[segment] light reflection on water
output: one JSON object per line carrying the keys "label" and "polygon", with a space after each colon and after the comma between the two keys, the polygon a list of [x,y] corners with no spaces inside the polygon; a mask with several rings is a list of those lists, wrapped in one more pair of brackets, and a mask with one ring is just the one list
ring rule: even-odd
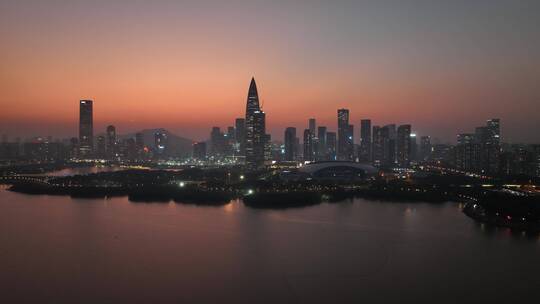
{"label": "light reflection on water", "polygon": [[[173,203],[131,203],[124,196],[105,199],[74,199],[63,196],[31,196],[0,190],[0,259],[3,265],[0,275],[0,283],[9,302],[117,302],[147,303],[152,302],[212,303],[220,302],[253,303],[340,303],[375,302],[400,303],[412,301],[429,302],[435,298],[448,303],[517,301],[524,295],[536,295],[538,289],[533,288],[540,269],[537,259],[540,249],[538,237],[477,223],[463,214],[459,204],[395,203],[356,199],[352,202],[324,204],[302,208],[279,210],[250,209],[237,200],[218,207],[211,207]],[[505,286],[494,294],[492,286]]]}

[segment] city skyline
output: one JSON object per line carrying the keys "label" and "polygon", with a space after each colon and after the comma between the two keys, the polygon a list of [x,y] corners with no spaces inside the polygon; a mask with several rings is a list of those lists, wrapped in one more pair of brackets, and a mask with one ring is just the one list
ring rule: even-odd
{"label": "city skyline", "polygon": [[540,0],[271,0],[0,0],[0,254],[3,264],[0,278],[3,302],[10,303],[408,303],[528,303],[537,298],[540,211],[540,6]]}
{"label": "city skyline", "polygon": [[[334,116],[335,128],[328,127],[315,118],[308,118],[306,123],[300,125],[300,129],[307,126],[310,133],[309,137],[317,138],[318,132],[321,132],[320,128],[324,128],[324,133],[334,130],[337,135],[342,134],[342,142],[349,141],[349,147],[343,148],[349,151],[342,152],[340,157],[340,145],[336,146],[337,158],[343,160],[353,160],[355,146],[361,147],[364,136],[364,123],[369,121],[369,139],[372,131],[374,134],[379,127],[376,123],[371,131],[372,118],[362,118],[357,125],[350,119],[351,114],[349,109],[340,107],[337,111],[337,122]],[[70,137],[54,137],[50,135],[34,134],[26,138],[12,137],[6,133],[2,133],[2,141],[32,141],[37,139],[49,141],[50,139],[66,141],[75,138],[79,140],[84,150],[91,150],[96,148],[94,140],[99,140],[99,137],[107,137],[107,145],[110,146],[110,128],[114,129],[114,135],[116,139],[116,128],[115,124],[109,124],[105,127],[94,127],[94,100],[88,99],[81,99],[77,101],[79,105],[78,122],[78,134]],[[287,135],[282,132],[297,127],[290,125],[284,127],[279,136],[274,137],[266,132],[266,115],[260,104],[255,78],[251,77],[246,105],[245,118],[237,118],[224,124],[224,129],[235,132],[248,132],[241,137],[249,137],[248,126],[243,124],[255,113],[261,117],[262,129],[258,130],[257,137],[266,137],[258,140],[266,143],[275,142],[285,143]],[[456,133],[453,139],[446,141],[440,141],[437,137],[421,133],[422,137],[429,137],[434,143],[449,144],[459,144],[462,136],[468,133],[464,132]],[[186,138],[192,140],[194,144],[212,140],[214,131],[219,131],[223,126],[212,125],[209,129],[213,131],[209,133],[206,129],[206,136],[198,140]],[[134,134],[144,130],[167,130],[157,126],[156,128],[138,129],[126,131],[118,135]],[[409,127],[409,133],[416,137],[418,133],[408,124],[403,124]],[[489,125],[495,119],[500,124],[500,118],[490,118],[483,120]],[[504,143],[513,143],[510,141],[501,141],[501,130],[498,125],[499,142]],[[382,124],[380,126],[396,128],[396,123]],[[237,147],[245,152],[246,142]],[[357,126],[357,132],[353,132],[355,125]],[[480,127],[476,125],[477,133]],[[234,137],[239,136],[235,133]]]}
{"label": "city skyline", "polygon": [[[219,3],[183,4],[159,2],[150,9],[143,3],[75,3],[67,8],[47,1],[30,3],[1,2],[0,25],[11,31],[3,35],[6,43],[0,52],[4,63],[0,77],[0,100],[3,110],[0,114],[0,131],[14,137],[51,136],[66,138],[76,136],[77,113],[72,104],[83,98],[95,101],[94,126],[98,131],[113,123],[121,134],[152,128],[165,128],[178,135],[195,140],[207,139],[209,128],[215,125],[227,127],[232,119],[243,116],[245,79],[253,76],[258,80],[269,133],[275,138],[282,138],[284,128],[291,126],[303,131],[306,119],[312,117],[331,130],[335,130],[334,109],[347,108],[351,113],[350,123],[358,129],[361,119],[371,119],[375,125],[412,124],[415,133],[454,143],[457,135],[472,129],[480,122],[496,116],[506,123],[502,133],[503,141],[532,143],[539,142],[538,93],[535,84],[540,75],[540,43],[534,21],[540,10],[534,0],[511,3],[500,1],[449,4],[433,3],[360,4],[343,1],[338,5],[318,3],[277,4],[236,2],[227,6]],[[140,25],[133,26],[131,20],[141,20]],[[249,21],[248,28],[236,19]]]}

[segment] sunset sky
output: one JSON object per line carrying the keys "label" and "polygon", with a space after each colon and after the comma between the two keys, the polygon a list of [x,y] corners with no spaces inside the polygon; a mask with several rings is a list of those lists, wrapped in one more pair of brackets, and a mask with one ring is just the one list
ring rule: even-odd
{"label": "sunset sky", "polygon": [[371,118],[374,124],[410,123],[419,135],[431,135],[445,141],[453,141],[457,133],[470,132],[490,118],[501,118],[503,142],[540,142],[540,1],[352,1],[155,1],[50,1],[0,0],[0,134],[28,137],[37,135],[68,137],[77,135],[78,99],[94,99],[95,134],[101,133],[109,123],[116,125],[120,133],[128,133],[146,128],[164,127],[179,135],[199,140],[207,138],[213,125],[225,127],[233,124],[236,117],[243,117],[249,81],[254,75],[267,119],[267,128],[274,139],[282,140],[285,127],[307,128],[307,118],[314,117],[332,130],[336,129],[336,110],[342,107],[349,108],[357,139],[360,118]]}

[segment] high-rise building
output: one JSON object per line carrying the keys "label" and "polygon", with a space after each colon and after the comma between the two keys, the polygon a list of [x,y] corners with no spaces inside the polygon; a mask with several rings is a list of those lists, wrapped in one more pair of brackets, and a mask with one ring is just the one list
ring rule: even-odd
{"label": "high-rise building", "polygon": [[486,126],[478,127],[476,128],[475,135],[476,142],[480,145],[480,152],[479,159],[480,165],[479,172],[489,174],[495,174],[499,171],[500,145],[500,119],[491,119],[487,121]]}
{"label": "high-rise building", "polygon": [[373,165],[379,167],[382,165],[383,159],[383,147],[382,128],[379,126],[373,126],[372,137],[372,161]]}
{"label": "high-rise building", "polygon": [[265,134],[264,141],[264,162],[270,162],[272,159],[273,154],[272,153],[273,149],[273,145],[271,141],[271,134]]}
{"label": "high-rise building", "polygon": [[480,145],[476,142],[474,134],[466,133],[462,133],[457,136],[457,144],[455,148],[455,165],[457,169],[469,172],[473,172],[478,171],[479,165],[479,151]]}
{"label": "high-rise building", "polygon": [[296,128],[292,127],[288,127],[285,131],[284,140],[284,144],[285,154],[284,159],[287,161],[294,161],[297,159],[296,150],[297,152],[296,141]]}
{"label": "high-rise building", "polygon": [[265,113],[260,109],[259,100],[255,79],[252,78],[248,92],[246,107],[245,127],[246,131],[245,150],[246,154],[246,164],[249,169],[254,170],[261,168],[264,164],[265,156],[265,149],[267,137],[265,130]]}
{"label": "high-rise building", "polygon": [[397,130],[397,162],[400,167],[409,167],[411,159],[411,125],[400,125]]}
{"label": "high-rise building", "polygon": [[310,130],[305,128],[304,132],[303,141],[304,150],[303,157],[304,161],[313,161],[313,137]]}
{"label": "high-rise building", "polygon": [[335,132],[327,132],[326,136],[327,154],[327,159],[333,161],[337,160],[337,137]]}
{"label": "high-rise building", "polygon": [[360,143],[359,160],[362,162],[371,162],[372,146],[371,120],[367,119],[363,119],[360,124],[361,128],[360,133]]}
{"label": "high-rise building", "polygon": [[410,157],[411,161],[415,161],[415,163],[418,159],[418,148],[417,137],[416,133],[411,133],[410,138],[411,150]]}
{"label": "high-rise building", "polygon": [[314,162],[317,158],[318,153],[319,155],[318,146],[318,142],[316,126],[316,119],[311,117],[308,121],[308,126],[311,136],[310,144],[311,144],[310,150],[312,154],[311,159]]}
{"label": "high-rise building", "polygon": [[395,124],[390,124],[383,127],[384,138],[386,139],[384,147],[384,161],[387,166],[394,166],[397,162],[397,133]]}
{"label": "high-rise building", "polygon": [[337,115],[338,121],[338,143],[337,152],[338,160],[350,161],[354,160],[354,137],[353,126],[349,124],[349,109],[338,109]]}
{"label": "high-rise building", "polygon": [[395,125],[391,124],[383,127],[373,126],[372,138],[372,157],[374,165],[380,167],[390,167],[396,164],[396,130]]}
{"label": "high-rise building", "polygon": [[92,155],[93,149],[93,100],[80,100],[80,110],[79,133],[79,153],[81,157],[87,157]]}
{"label": "high-rise building", "polygon": [[314,118],[310,118],[308,122],[308,126],[310,131],[313,137],[314,135],[315,137],[316,131],[316,119]]}
{"label": "high-rise building", "polygon": [[328,159],[327,138],[327,127],[323,126],[319,126],[317,130],[317,152],[315,156],[317,161],[325,161],[330,159]]}
{"label": "high-rise building", "polygon": [[490,133],[490,140],[495,144],[500,146],[500,119],[496,118],[492,119],[487,120],[486,125]]}
{"label": "high-rise building", "polygon": [[430,136],[422,136],[420,140],[420,151],[419,160],[422,161],[427,161],[431,159],[431,155],[432,149],[431,144],[431,140]]}

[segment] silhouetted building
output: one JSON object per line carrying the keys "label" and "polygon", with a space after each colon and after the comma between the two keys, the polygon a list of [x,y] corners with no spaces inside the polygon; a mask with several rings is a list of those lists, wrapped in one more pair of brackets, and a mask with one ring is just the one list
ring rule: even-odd
{"label": "silhouetted building", "polygon": [[317,129],[317,149],[316,153],[315,158],[318,161],[324,161],[329,160],[328,154],[327,141],[327,127],[323,126],[319,126]]}
{"label": "silhouetted building", "polygon": [[396,124],[390,124],[383,127],[383,139],[384,137],[383,144],[383,161],[384,165],[389,167],[394,166],[397,162],[397,139]]}
{"label": "silhouetted building", "polygon": [[354,137],[353,126],[349,124],[349,109],[338,109],[337,115],[338,119],[338,146],[337,152],[338,160],[350,161],[354,160]]}
{"label": "silhouetted building", "polygon": [[284,160],[289,161],[295,161],[297,158],[297,153],[296,155],[297,150],[296,143],[297,140],[296,135],[296,128],[292,127],[288,127],[285,131],[284,138],[284,147],[285,151]]}
{"label": "silhouetted building", "polygon": [[246,108],[246,117],[245,121],[246,131],[246,164],[249,169],[254,170],[260,168],[264,165],[265,155],[265,149],[267,137],[265,130],[265,114],[261,109],[259,103],[259,99],[256,84],[254,78],[252,78],[248,92]]}
{"label": "silhouetted building", "polygon": [[[395,125],[391,124],[383,127],[374,126],[372,136],[373,136],[372,145],[372,154],[373,164],[378,167],[391,167],[395,165],[397,160],[396,153],[396,139],[397,137]],[[407,144],[411,147],[409,141]],[[410,158],[410,151],[409,156]]]}
{"label": "silhouetted building", "polygon": [[475,141],[479,146],[479,158],[478,173],[493,175],[499,173],[500,151],[500,119],[492,119],[487,121],[486,126],[477,127],[475,131]]}
{"label": "silhouetted building", "polygon": [[432,146],[431,145],[431,140],[430,136],[422,136],[420,140],[420,145],[419,160],[422,161],[427,161],[431,159]]}
{"label": "silhouetted building", "polygon": [[367,119],[362,119],[360,126],[361,126],[360,131],[360,143],[359,160],[362,162],[371,162],[372,145],[371,124],[371,120]]}
{"label": "silhouetted building", "polygon": [[333,161],[337,160],[337,137],[335,132],[327,132],[326,137],[327,152],[328,158],[329,160]]}
{"label": "silhouetted building", "polygon": [[476,142],[474,134],[466,133],[462,133],[457,136],[457,144],[455,148],[455,165],[457,169],[462,170],[468,172],[474,172],[478,171],[479,167],[479,159],[480,145]]}
{"label": "silhouetted building", "polygon": [[418,159],[418,149],[417,136],[415,133],[411,133],[410,138],[411,151],[410,154],[410,160],[416,162]]}
{"label": "silhouetted building", "polygon": [[304,149],[303,153],[303,157],[304,161],[313,161],[313,137],[310,130],[309,129],[305,129],[304,131],[303,142]]}
{"label": "silhouetted building", "polygon": [[379,167],[382,165],[383,159],[383,137],[382,130],[380,126],[373,126],[372,137],[372,162],[374,166]]}
{"label": "silhouetted building", "polygon": [[438,162],[442,165],[448,166],[452,166],[455,165],[453,160],[454,148],[453,146],[445,144],[434,144],[436,145],[432,145],[432,160]]}
{"label": "silhouetted building", "polygon": [[400,125],[397,130],[397,159],[399,167],[409,167],[411,160],[411,125]]}
{"label": "silhouetted building", "polygon": [[93,151],[93,100],[80,100],[80,109],[79,132],[79,153],[81,157],[88,157],[92,155]]}
{"label": "silhouetted building", "polygon": [[267,162],[271,161],[273,156],[274,145],[272,144],[271,139],[271,134],[265,134],[264,141],[264,161]]}
{"label": "silhouetted building", "polygon": [[315,137],[316,131],[316,119],[314,118],[310,118],[308,122],[308,126],[310,131],[313,137],[314,135]]}

